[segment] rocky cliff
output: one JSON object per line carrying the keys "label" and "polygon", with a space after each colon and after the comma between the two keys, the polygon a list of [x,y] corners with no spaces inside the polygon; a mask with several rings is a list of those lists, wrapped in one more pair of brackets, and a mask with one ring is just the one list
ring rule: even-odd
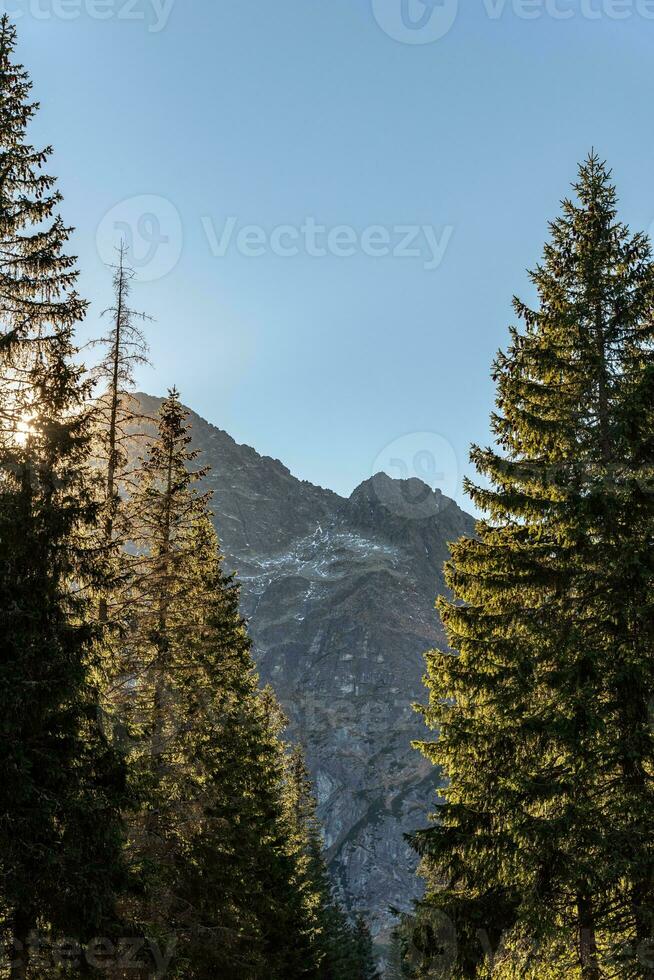
{"label": "rocky cliff", "polygon": [[[264,457],[193,413],[193,440],[212,468],[206,482],[214,491],[215,520],[227,561],[242,582],[242,609],[249,622],[262,681],[273,685],[289,717],[291,737],[303,743],[316,786],[332,874],[350,906],[368,913],[377,934],[392,922],[388,906],[407,908],[420,889],[415,875],[416,859],[402,835],[424,825],[434,808],[436,780],[432,768],[409,744],[426,733],[411,704],[426,699],[422,681],[425,651],[444,642],[434,606],[435,597],[444,587],[442,572],[448,542],[473,529],[473,521],[455,503],[417,480],[395,481],[381,473],[362,484],[348,499],[295,478],[281,462]],[[145,411],[155,414],[160,400],[139,394]]]}

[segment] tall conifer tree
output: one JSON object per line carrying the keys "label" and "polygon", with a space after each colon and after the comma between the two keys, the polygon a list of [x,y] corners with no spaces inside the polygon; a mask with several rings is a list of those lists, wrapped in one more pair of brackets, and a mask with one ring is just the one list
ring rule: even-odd
{"label": "tall conifer tree", "polygon": [[531,276],[540,301],[535,309],[514,301],[525,330],[512,332],[511,345],[496,361],[497,411],[492,420],[497,449],[472,449],[472,460],[489,485],[467,485],[474,502],[487,515],[478,522],[476,539],[462,539],[453,548],[447,578],[456,600],[441,602],[441,611],[453,652],[433,652],[428,660],[430,697],[427,719],[440,733],[437,742],[422,747],[449,779],[437,826],[418,838],[431,884],[430,902],[453,918],[459,933],[458,977],[475,977],[484,956],[482,936],[495,948],[504,930],[568,950],[570,976],[578,964],[583,980],[597,980],[605,964],[619,962],[620,976],[652,979],[647,943],[652,934],[654,811],[652,793],[654,758],[648,708],[654,683],[652,424],[654,280],[649,244],[643,235],[632,236],[617,219],[615,191],[605,166],[594,154],[580,168],[575,201],[565,200],[540,265]]}
{"label": "tall conifer tree", "polygon": [[302,911],[302,925],[316,968],[322,968],[329,959],[329,913],[332,901],[331,890],[323,855],[322,837],[316,814],[316,806],[311,783],[304,759],[303,750],[296,745],[288,754],[285,767],[285,804],[289,833],[290,852],[294,865],[294,880],[301,899]]}
{"label": "tall conifer tree", "polygon": [[114,304],[103,313],[111,323],[105,335],[92,343],[101,348],[102,356],[92,373],[93,380],[100,389],[96,405],[94,449],[101,468],[103,508],[101,517],[103,542],[114,561],[115,569],[113,589],[100,597],[100,621],[108,624],[125,619],[127,597],[124,587],[129,576],[126,566],[129,558],[124,549],[133,534],[129,503],[129,491],[133,489],[134,445],[149,420],[142,413],[138,402],[133,396],[135,367],[147,364],[148,346],[144,333],[137,321],[149,320],[147,316],[134,310],[129,301],[134,271],[126,264],[126,247],[121,242],[113,276]]}
{"label": "tall conifer tree", "polygon": [[37,151],[26,140],[26,129],[38,106],[29,102],[30,82],[23,68],[13,62],[16,32],[5,15],[0,21],[0,277],[0,415],[1,423],[0,456],[0,715],[2,719],[2,750],[0,754],[0,885],[3,903],[9,912],[15,943],[12,977],[25,977],[28,966],[27,940],[36,926],[82,940],[108,930],[113,921],[113,902],[121,877],[119,808],[124,798],[124,771],[99,726],[97,692],[90,680],[97,644],[89,595],[104,583],[105,566],[92,536],[98,511],[90,465],[88,389],[75,359],[73,328],[84,314],[85,304],[75,293],[76,263],[64,251],[70,232],[55,213],[61,198],[42,169],[50,150]]}
{"label": "tall conifer tree", "polygon": [[144,462],[134,502],[139,523],[137,569],[134,579],[134,686],[125,706],[132,716],[132,727],[142,732],[140,764],[145,777],[147,803],[139,825],[134,826],[134,852],[145,872],[147,901],[140,918],[158,934],[178,939],[173,976],[287,980],[315,976],[284,804],[284,749],[279,737],[283,719],[271,691],[259,691],[246,629],[238,611],[239,591],[232,578],[226,575],[208,510],[209,496],[196,487],[205,470],[196,467],[187,415],[174,390],[162,405],[156,437]]}
{"label": "tall conifer tree", "polygon": [[285,803],[289,832],[290,851],[294,865],[294,882],[301,900],[301,916],[302,930],[308,942],[307,974],[325,980],[376,980],[379,976],[374,957],[372,938],[368,927],[362,915],[351,921],[338,900],[330,880],[325,860],[322,837],[312,785],[301,747],[295,746],[286,754]]}

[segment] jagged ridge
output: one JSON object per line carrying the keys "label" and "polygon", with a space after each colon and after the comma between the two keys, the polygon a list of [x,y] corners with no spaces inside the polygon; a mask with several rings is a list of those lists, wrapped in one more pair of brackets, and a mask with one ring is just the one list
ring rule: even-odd
{"label": "jagged ridge", "polygon": [[[445,642],[434,609],[434,597],[444,589],[442,566],[447,556],[447,542],[473,530],[474,521],[452,501],[417,480],[397,481],[378,473],[355,490],[349,499],[295,478],[281,462],[260,455],[192,413],[194,441],[212,468],[206,482],[214,491],[216,524],[229,565],[239,574],[243,589],[243,613],[248,617],[262,679],[273,684],[290,718],[292,737],[303,742],[317,789],[332,871],[350,905],[371,914],[377,934],[391,923],[390,904],[404,909],[418,893],[414,856],[402,835],[425,824],[435,802],[435,775],[409,744],[425,732],[411,705],[423,699],[424,651]],[[144,410],[155,413],[160,400],[139,394]]]}

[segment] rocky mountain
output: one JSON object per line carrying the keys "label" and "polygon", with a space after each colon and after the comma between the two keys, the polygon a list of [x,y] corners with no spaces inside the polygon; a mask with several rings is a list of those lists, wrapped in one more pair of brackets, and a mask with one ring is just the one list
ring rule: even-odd
{"label": "rocky mountain", "polygon": [[[214,491],[215,522],[228,563],[242,582],[242,609],[249,622],[261,678],[273,685],[290,719],[290,736],[303,744],[315,782],[332,873],[349,905],[368,914],[378,935],[392,922],[389,905],[407,909],[419,890],[415,856],[402,835],[424,825],[437,800],[435,771],[409,743],[426,732],[411,703],[424,700],[424,651],[445,643],[433,602],[443,587],[442,565],[447,556],[447,542],[473,530],[473,520],[452,501],[417,480],[395,481],[381,473],[364,482],[348,499],[295,478],[283,464],[238,444],[226,433],[192,413],[194,443],[212,468],[206,482]],[[160,400],[139,394],[145,412],[155,414]]]}

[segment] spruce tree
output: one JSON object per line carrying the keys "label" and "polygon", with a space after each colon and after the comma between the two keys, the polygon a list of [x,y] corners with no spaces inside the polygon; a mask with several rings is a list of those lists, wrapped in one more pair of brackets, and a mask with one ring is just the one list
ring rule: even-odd
{"label": "spruce tree", "polygon": [[646,947],[652,935],[654,813],[651,782],[654,759],[648,711],[654,679],[654,620],[652,610],[654,499],[651,492],[654,275],[647,238],[631,234],[617,219],[616,194],[605,165],[593,154],[580,168],[575,200],[565,200],[540,264],[531,276],[539,297],[536,309],[514,302],[525,329],[512,331],[510,348],[496,360],[497,410],[492,419],[497,448],[473,449],[471,459],[488,485],[467,484],[468,493],[486,516],[478,522],[476,539],[462,539],[453,548],[447,579],[455,598],[440,605],[452,651],[431,653],[428,662],[430,701],[425,715],[440,737],[422,748],[449,780],[436,826],[418,838],[430,884],[430,905],[449,915],[458,930],[457,976],[476,977],[489,945],[494,949],[505,931],[565,951],[571,977],[578,966],[582,980],[597,980],[608,963],[618,963],[621,977],[652,978]]}
{"label": "spruce tree", "polygon": [[8,911],[15,944],[12,977],[25,977],[28,967],[27,939],[36,927],[84,941],[92,935],[106,933],[113,924],[113,900],[122,880],[120,807],[124,799],[124,768],[104,737],[98,718],[97,692],[91,680],[98,646],[90,595],[104,584],[106,569],[93,535],[98,511],[90,461],[89,390],[77,361],[73,330],[86,308],[74,289],[77,275],[74,259],[64,252],[70,232],[56,213],[60,200],[52,178],[42,171],[50,150],[35,150],[26,140],[26,129],[38,106],[29,101],[30,83],[25,69],[13,62],[16,32],[5,15],[0,21],[0,227],[2,292],[0,298],[0,629],[3,653],[0,668],[0,713],[2,720],[0,854],[2,902]]}
{"label": "spruce tree", "polygon": [[354,927],[354,939],[357,955],[359,976],[360,980],[380,980],[381,975],[378,970],[374,954],[374,948],[370,929],[364,917],[359,915],[356,920]]}
{"label": "spruce tree", "polygon": [[316,804],[302,749],[296,745],[289,753],[286,761],[285,796],[286,815],[289,828],[290,853],[294,864],[294,879],[301,898],[302,910],[302,927],[311,951],[311,958],[317,973],[323,974],[327,969],[330,956],[329,941],[330,913],[332,902],[331,887],[324,859],[321,829],[316,814]]}
{"label": "spruce tree", "polygon": [[337,898],[326,866],[322,836],[312,784],[301,747],[295,745],[287,754],[285,802],[289,827],[290,852],[294,863],[294,883],[301,900],[301,930],[308,944],[306,976],[315,976],[323,980],[378,980],[380,975],[376,964],[371,933],[364,917],[360,915],[352,922]]}
{"label": "spruce tree", "polygon": [[238,610],[239,590],[225,571],[208,511],[209,497],[197,487],[204,470],[196,466],[187,414],[173,390],[161,407],[157,433],[143,464],[133,503],[138,520],[136,572],[134,577],[133,684],[125,703],[131,727],[142,735],[134,764],[142,770],[146,802],[140,819],[133,824],[132,856],[144,873],[145,901],[134,915],[154,934],[178,941],[173,976],[288,980],[311,976],[311,959],[284,801],[284,749],[279,735],[284,722],[272,692],[259,690],[246,629]]}
{"label": "spruce tree", "polygon": [[406,973],[404,966],[403,937],[404,930],[402,922],[393,929],[391,936],[388,953],[388,960],[384,976],[386,980],[404,980]]}
{"label": "spruce tree", "polygon": [[279,728],[285,723],[271,690],[260,692],[253,664],[250,642],[238,608],[239,590],[232,577],[225,574],[212,527],[207,516],[199,525],[196,551],[201,587],[198,616],[187,647],[188,667],[177,701],[187,703],[191,695],[191,715],[181,740],[183,763],[173,778],[186,769],[180,800],[185,811],[191,813],[173,847],[182,860],[175,869],[178,931],[185,937],[187,971],[182,975],[262,978],[313,977],[315,952],[308,934],[311,917],[284,808],[284,753]]}
{"label": "spruce tree", "polygon": [[285,802],[289,829],[290,853],[293,859],[295,887],[301,899],[301,930],[308,944],[307,976],[315,976],[323,980],[378,980],[379,974],[375,959],[371,934],[365,919],[360,915],[352,922],[336,897],[326,865],[321,831],[312,784],[301,747],[295,746],[287,753]]}
{"label": "spruce tree", "polygon": [[145,457],[137,467],[129,507],[132,523],[129,531],[133,552],[126,602],[129,628],[120,659],[124,681],[116,687],[112,709],[117,715],[116,726],[131,734],[131,772],[141,800],[141,810],[130,817],[130,865],[135,876],[142,880],[142,899],[127,902],[125,912],[135,930],[166,937],[170,935],[170,882],[174,857],[166,835],[173,832],[172,816],[179,801],[170,780],[186,778],[177,743],[185,718],[185,702],[176,703],[178,664],[185,664],[194,610],[192,600],[197,583],[194,532],[208,500],[195,486],[204,471],[192,468],[197,455],[191,448],[186,416],[174,389],[162,406],[156,432]]}
{"label": "spruce tree", "polygon": [[128,606],[125,586],[129,577],[126,547],[131,538],[133,522],[129,507],[129,491],[134,489],[134,444],[144,433],[145,424],[152,421],[144,416],[133,394],[135,367],[147,364],[148,346],[143,331],[137,322],[150,319],[144,314],[137,312],[130,306],[129,299],[134,272],[126,263],[126,246],[121,242],[113,275],[114,305],[103,312],[111,320],[107,332],[92,344],[101,349],[101,359],[92,372],[93,381],[100,390],[96,403],[94,450],[102,476],[102,539],[114,563],[113,589],[100,597],[100,622],[108,624],[119,624],[124,619]]}

